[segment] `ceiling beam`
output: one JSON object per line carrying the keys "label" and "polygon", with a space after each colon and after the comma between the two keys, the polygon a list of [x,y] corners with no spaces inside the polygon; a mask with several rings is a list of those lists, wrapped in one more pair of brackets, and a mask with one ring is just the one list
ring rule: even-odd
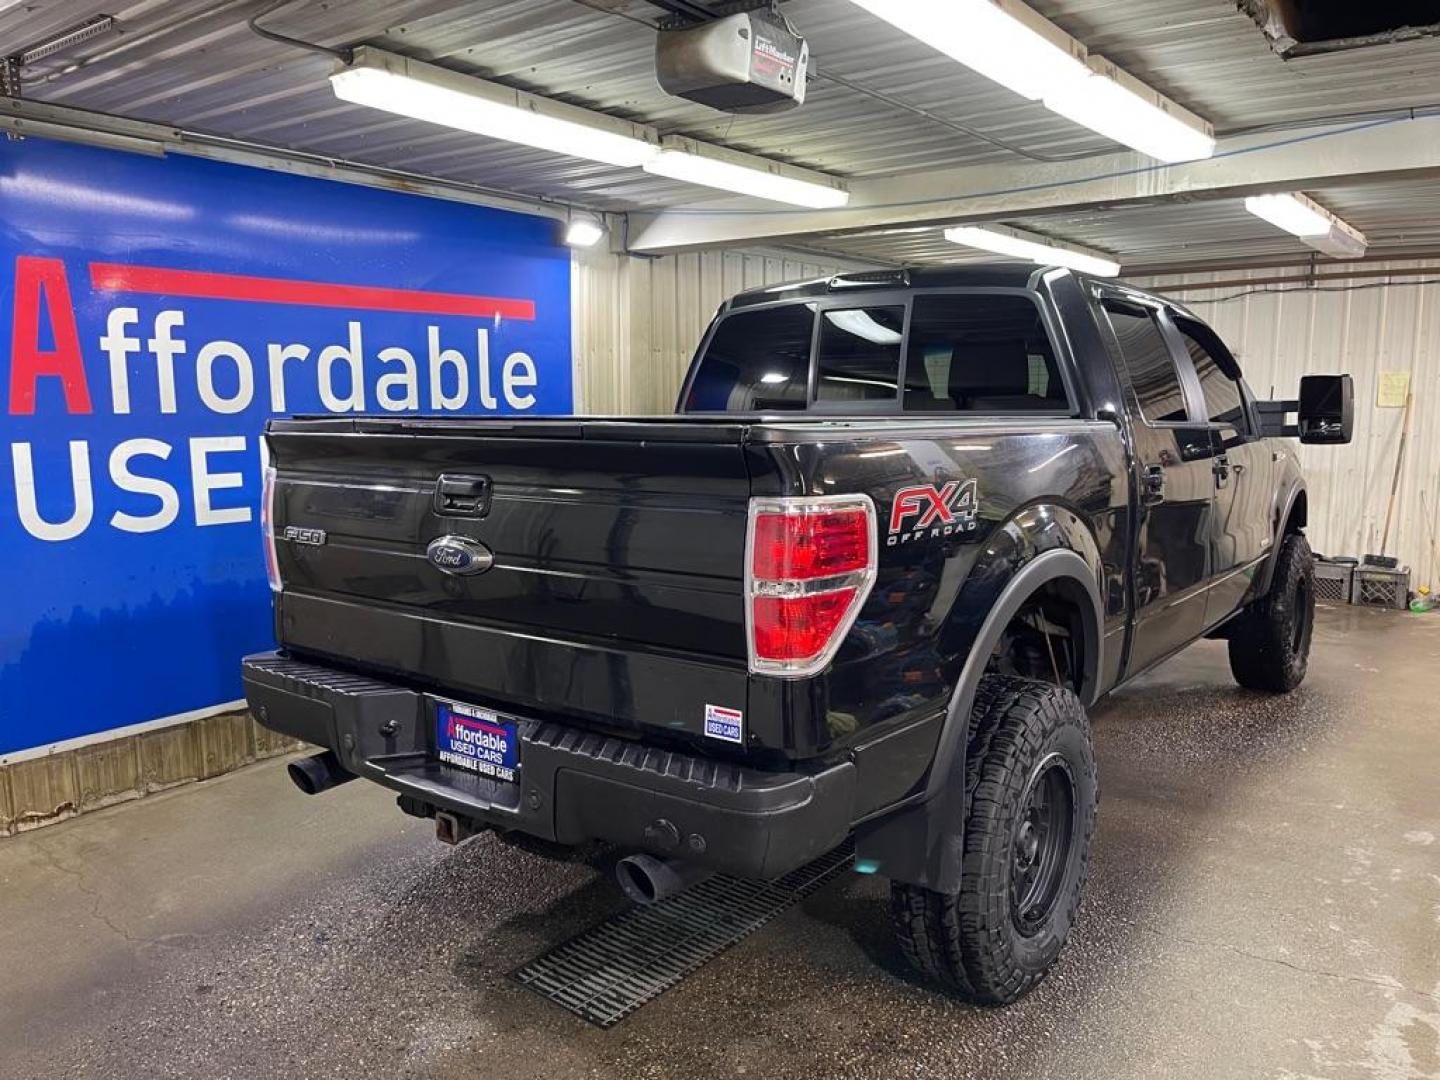
{"label": "ceiling beam", "polygon": [[[1226,260],[1213,260],[1190,263],[1174,262],[1126,265],[1127,278],[1176,277],[1210,273],[1246,271],[1258,269],[1291,268],[1312,271],[1321,266],[1354,266],[1383,263],[1440,262],[1440,248],[1421,248],[1370,247],[1363,256],[1350,259],[1326,259],[1316,252],[1288,255],[1253,256]],[[1411,272],[1401,268],[1390,271],[1398,275]]]}
{"label": "ceiling beam", "polygon": [[173,153],[389,190],[431,196],[480,206],[517,211],[567,221],[574,209],[600,214],[603,208],[582,203],[532,197],[486,188],[456,180],[298,150],[22,98],[0,97],[0,138],[32,136],[159,156]]}
{"label": "ceiling beam", "polygon": [[742,243],[783,242],[816,233],[859,232],[886,227],[947,224],[1116,206],[1216,198],[1440,174],[1440,113],[1379,118],[1326,127],[1303,127],[1225,138],[1211,159],[1164,167],[1132,152],[1061,162],[968,166],[850,182],[851,202],[845,209],[818,211],[768,210],[751,201],[669,208],[654,214],[630,214],[627,248],[636,253],[659,254]]}

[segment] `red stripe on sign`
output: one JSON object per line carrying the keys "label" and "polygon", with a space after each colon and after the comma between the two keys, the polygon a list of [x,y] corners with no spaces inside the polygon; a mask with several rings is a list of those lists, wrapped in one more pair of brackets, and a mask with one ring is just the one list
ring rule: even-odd
{"label": "red stripe on sign", "polygon": [[104,263],[90,263],[91,287],[105,291],[149,293],[200,298],[443,315],[460,315],[489,318],[497,316],[529,321],[535,319],[535,302],[527,300],[341,284]]}

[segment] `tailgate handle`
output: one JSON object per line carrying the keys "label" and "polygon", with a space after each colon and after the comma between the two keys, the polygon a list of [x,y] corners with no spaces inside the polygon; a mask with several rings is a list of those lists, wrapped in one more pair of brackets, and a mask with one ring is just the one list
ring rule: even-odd
{"label": "tailgate handle", "polygon": [[433,503],[435,514],[446,517],[466,517],[477,518],[485,516],[490,508],[491,484],[490,477],[449,474],[443,474],[437,479]]}

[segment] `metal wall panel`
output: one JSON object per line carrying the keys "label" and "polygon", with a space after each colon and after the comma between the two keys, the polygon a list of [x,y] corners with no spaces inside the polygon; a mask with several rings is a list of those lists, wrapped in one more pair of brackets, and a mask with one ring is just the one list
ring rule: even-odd
{"label": "metal wall panel", "polygon": [[591,414],[665,414],[673,411],[681,380],[702,334],[721,302],[741,290],[772,284],[828,276],[855,268],[836,262],[822,263],[771,253],[735,251],[712,251],[654,258],[641,258],[598,252],[576,253],[574,268],[576,409]]}
{"label": "metal wall panel", "polygon": [[1396,263],[1364,268],[1396,271],[1394,277],[1327,283],[1317,289],[1298,284],[1239,285],[1218,290],[1186,290],[1186,284],[1303,274],[1303,270],[1261,270],[1168,278],[1155,286],[1207,318],[1237,354],[1251,387],[1261,397],[1294,397],[1301,374],[1350,372],[1355,378],[1356,422],[1354,441],[1346,447],[1300,446],[1310,497],[1309,537],[1315,550],[1340,556],[1380,552],[1405,410],[1375,406],[1380,372],[1409,371],[1413,398],[1410,441],[1405,453],[1386,552],[1412,568],[1411,588],[1423,583],[1440,588],[1440,554],[1434,541],[1440,536],[1440,274]]}

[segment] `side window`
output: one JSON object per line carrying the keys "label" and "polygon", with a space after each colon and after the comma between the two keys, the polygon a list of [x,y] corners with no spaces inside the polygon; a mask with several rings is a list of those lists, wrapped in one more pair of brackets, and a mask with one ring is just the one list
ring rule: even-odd
{"label": "side window", "polygon": [[1023,296],[955,293],[917,295],[913,301],[906,366],[904,404],[905,411],[963,411],[993,413],[1069,411],[1069,403],[1051,344],[1035,303]]}
{"label": "side window", "polygon": [[805,303],[736,312],[725,317],[716,328],[694,377],[684,410],[739,412],[806,409],[814,309]]}
{"label": "side window", "polygon": [[1175,362],[1152,312],[1141,306],[1106,300],[1104,307],[1112,325],[1143,418],[1151,422],[1182,422],[1188,419],[1184,396]]}
{"label": "side window", "polygon": [[904,305],[896,305],[822,311],[817,359],[816,400],[824,402],[894,401],[898,392],[901,346],[905,314]]}
{"label": "side window", "polygon": [[1229,425],[1241,434],[1248,434],[1248,425],[1238,382],[1226,374],[1212,354],[1192,333],[1182,321],[1176,324],[1182,335],[1198,376],[1206,405],[1207,416],[1211,423]]}

